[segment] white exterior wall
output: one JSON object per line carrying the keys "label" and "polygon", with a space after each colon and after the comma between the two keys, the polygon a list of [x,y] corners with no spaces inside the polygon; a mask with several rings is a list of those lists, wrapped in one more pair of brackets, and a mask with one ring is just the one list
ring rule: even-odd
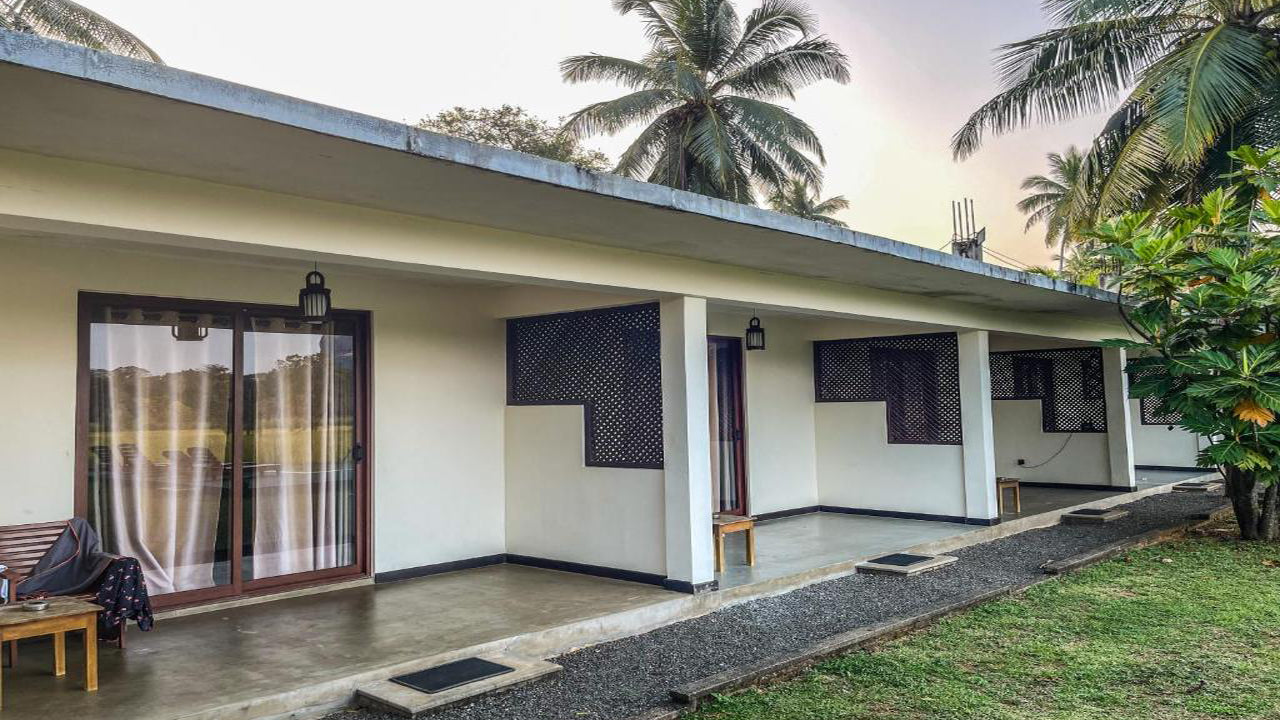
{"label": "white exterior wall", "polygon": [[[372,311],[373,365],[373,571],[381,572],[504,552],[503,441],[504,374],[502,322],[478,313],[478,290],[459,287],[433,287],[417,281],[324,268],[337,307]],[[0,332],[0,345],[10,350],[0,360],[0,397],[6,398],[10,411],[0,414],[0,454],[7,468],[0,478],[0,524],[53,521],[70,517],[74,512],[75,410],[77,347],[77,297],[79,290],[292,305],[306,269],[297,263],[284,266],[216,261],[52,244],[48,241],[14,241],[0,237],[0,305],[11,310]]]}
{"label": "white exterior wall", "polygon": [[816,404],[818,490],[823,505],[851,508],[965,517],[963,447],[956,445],[912,445],[887,443],[887,406],[882,402],[834,402]]}
{"label": "white exterior wall", "polygon": [[[889,444],[888,440],[886,403],[880,402],[833,402],[815,404],[816,471],[820,505],[860,509],[948,516],[959,519],[966,516],[965,478],[962,445]],[[946,328],[921,328],[914,332],[904,332],[902,326],[867,322],[817,321],[810,324],[812,340],[825,340],[941,332]],[[811,346],[808,364],[813,362]]]}
{"label": "white exterior wall", "polygon": [[585,465],[585,432],[583,407],[575,406],[511,406],[506,408],[506,531],[507,553],[665,575],[663,470],[591,467]]}
{"label": "white exterior wall", "polygon": [[1146,425],[1141,422],[1140,400],[1132,399],[1129,402],[1131,416],[1133,420],[1134,461],[1137,466],[1196,467],[1197,452],[1204,446],[1204,442],[1200,437],[1177,426],[1159,425]]}
{"label": "white exterior wall", "polygon": [[[997,475],[1016,477],[1028,482],[1044,482],[1093,485],[1109,485],[1110,471],[1107,433],[1044,433],[1040,400],[994,400],[993,405]],[[1018,459],[1024,459],[1027,465],[1018,465]]]}

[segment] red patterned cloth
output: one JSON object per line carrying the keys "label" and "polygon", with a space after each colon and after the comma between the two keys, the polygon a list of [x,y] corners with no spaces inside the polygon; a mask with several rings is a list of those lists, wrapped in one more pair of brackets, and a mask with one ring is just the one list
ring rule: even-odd
{"label": "red patterned cloth", "polygon": [[103,574],[101,583],[97,591],[95,602],[103,607],[104,611],[99,614],[99,636],[105,639],[116,639],[125,623],[131,619],[135,620],[140,630],[149,631],[154,623],[150,601],[142,571],[138,560],[123,556],[112,561]]}

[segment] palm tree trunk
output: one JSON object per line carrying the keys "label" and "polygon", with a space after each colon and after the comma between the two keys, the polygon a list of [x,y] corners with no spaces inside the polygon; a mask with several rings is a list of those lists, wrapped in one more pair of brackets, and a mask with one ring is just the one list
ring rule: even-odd
{"label": "palm tree trunk", "polygon": [[1059,273],[1062,274],[1065,268],[1065,255],[1067,244],[1067,236],[1064,232],[1060,245],[1059,262]]}

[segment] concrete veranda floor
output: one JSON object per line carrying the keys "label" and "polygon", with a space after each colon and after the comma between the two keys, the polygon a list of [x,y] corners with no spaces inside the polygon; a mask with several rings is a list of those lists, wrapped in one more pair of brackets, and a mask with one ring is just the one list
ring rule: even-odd
{"label": "concrete veranda floor", "polygon": [[67,676],[52,678],[50,642],[23,643],[17,668],[3,670],[3,707],[0,718],[103,720],[123,718],[134,720],[186,717],[254,717],[293,710],[264,703],[263,713],[243,714],[235,710],[278,693],[322,685],[360,673],[512,637],[554,629],[684,596],[646,585],[510,565],[501,565],[382,585],[361,587],[158,621],[152,633],[131,632],[125,652],[103,643],[100,648],[100,691],[82,692],[83,644],[79,637],[68,637]]}
{"label": "concrete veranda floor", "polygon": [[[153,633],[131,632],[127,651],[100,645],[100,691],[86,694],[81,689],[83,647],[78,637],[68,639],[68,675],[52,678],[50,642],[24,643],[18,667],[3,669],[3,718],[74,718],[78,720],[281,717],[299,708],[331,709],[347,699],[356,686],[470,654],[504,649],[546,658],[586,644],[624,637],[744,600],[782,592],[850,571],[855,560],[929,544],[945,549],[996,537],[993,531],[1025,522],[1051,521],[1030,514],[1117,496],[1113,492],[1024,488],[1024,516],[991,528],[948,523],[822,513],[775,520],[759,525],[757,567],[744,566],[740,541],[731,538],[721,592],[693,597],[645,585],[511,565],[494,566],[381,585],[371,585],[159,620]],[[1190,475],[1156,477],[1148,471],[1148,484],[1176,482]]]}

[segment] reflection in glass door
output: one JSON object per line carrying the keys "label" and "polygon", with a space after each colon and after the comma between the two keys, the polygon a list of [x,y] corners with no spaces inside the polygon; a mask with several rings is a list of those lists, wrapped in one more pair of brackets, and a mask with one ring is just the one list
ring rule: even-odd
{"label": "reflection in glass door", "polygon": [[363,468],[365,315],[335,311],[333,320],[321,325],[304,324],[289,312],[274,314],[245,306],[85,294],[83,302],[80,443],[82,489],[77,506],[99,533],[107,551],[139,558],[157,605],[194,602],[257,590],[358,575],[365,570],[364,528],[368,505]]}
{"label": "reflection in glass door", "polygon": [[357,515],[356,478],[358,445],[355,441],[356,411],[355,331],[352,323],[338,321],[320,325],[305,324],[285,317],[252,316],[244,337],[243,494],[244,522],[243,576],[245,581],[342,567],[355,563]]}
{"label": "reflection in glass door", "polygon": [[231,484],[233,321],[228,314],[186,312],[173,308],[146,308],[114,305],[97,307],[90,318],[89,337],[87,459],[88,518],[101,535],[105,551],[138,558],[153,595],[202,589],[231,583],[229,503]]}

